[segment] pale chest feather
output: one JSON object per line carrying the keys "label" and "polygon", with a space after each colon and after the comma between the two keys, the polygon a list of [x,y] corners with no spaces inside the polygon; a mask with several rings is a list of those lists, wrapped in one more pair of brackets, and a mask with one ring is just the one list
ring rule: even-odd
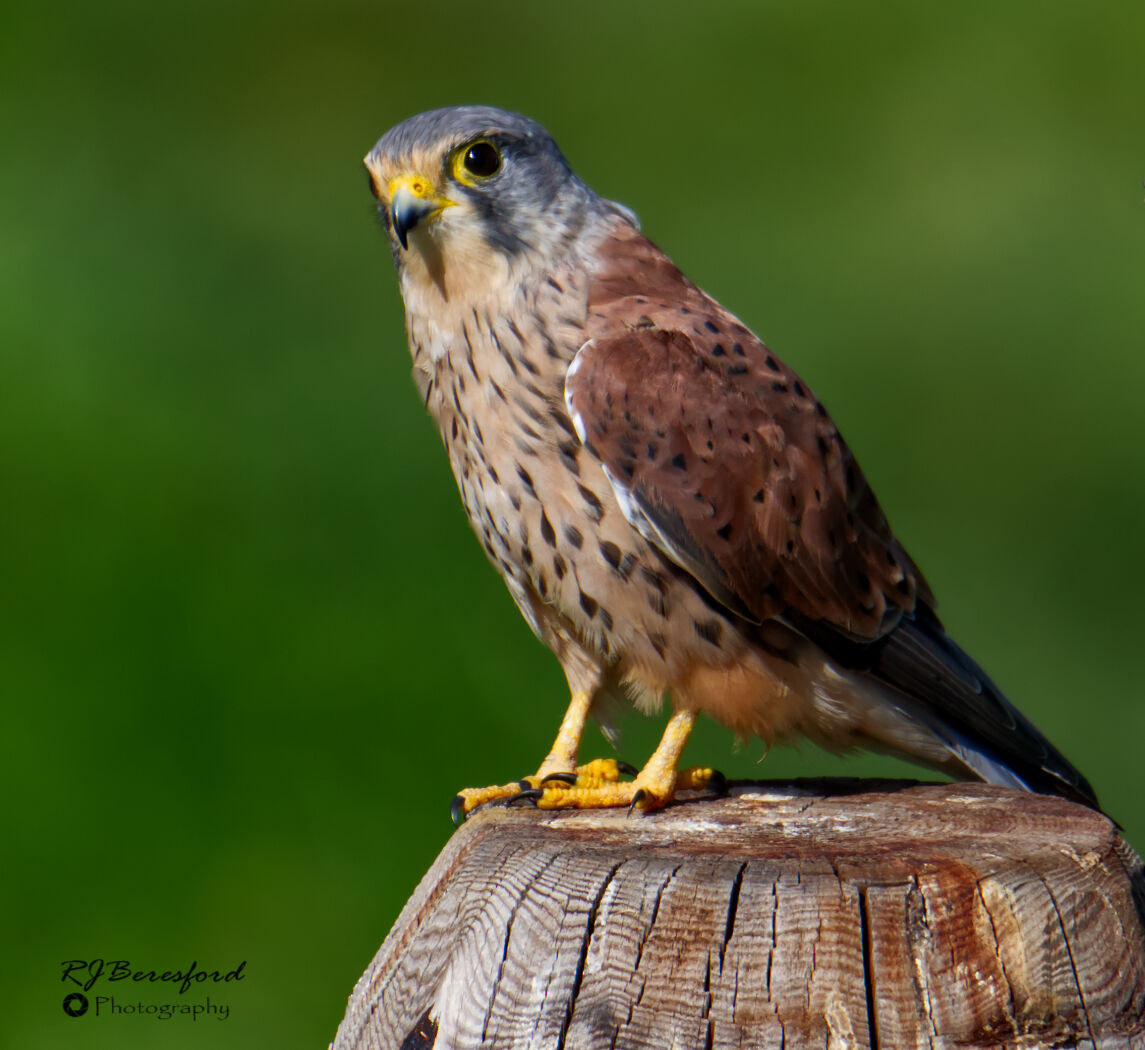
{"label": "pale chest feather", "polygon": [[[564,403],[564,383],[569,364],[585,340],[586,281],[583,275],[566,271],[546,277],[496,312],[482,307],[454,312],[448,327],[442,324],[443,311],[436,312],[433,326],[411,310],[408,323],[414,372],[428,411],[438,424],[469,520],[488,556],[509,583],[510,590],[535,630],[544,637],[527,597],[535,594],[547,613],[559,615],[575,635],[606,656],[615,649],[619,595],[638,562],[651,558],[644,545],[621,515],[602,469],[580,443]],[[430,338],[440,339],[431,355]]]}
{"label": "pale chest feather", "polygon": [[584,278],[566,271],[483,304],[408,314],[408,328],[415,378],[428,411],[438,425],[471,523],[501,571],[527,570],[531,551],[525,533],[548,532],[538,514],[531,514],[531,505],[564,498],[563,492],[588,457],[580,445],[564,406],[564,382],[568,365],[582,343],[586,303]]}
{"label": "pale chest feather", "polygon": [[[565,408],[564,385],[569,363],[584,342],[583,322],[587,314],[585,278],[563,272],[548,278],[513,306],[497,314],[479,308],[456,313],[446,327],[438,310],[433,327],[411,311],[409,330],[417,380],[427,408],[439,426],[471,525],[533,628],[551,644],[551,618],[599,658],[646,668],[661,667],[666,660],[689,661],[692,644],[719,658],[720,626],[693,589],[682,584],[625,518],[601,466],[582,445]],[[670,620],[682,617],[691,646],[669,650]],[[669,674],[661,668],[647,692],[658,696]],[[442,340],[431,357],[429,338]]]}
{"label": "pale chest feather", "polygon": [[[586,339],[587,279],[566,270],[482,307],[439,304],[432,312],[408,309],[407,324],[415,378],[427,409],[440,429],[470,524],[535,632],[566,660],[562,640],[572,639],[596,663],[613,666],[648,707],[668,688],[690,686],[698,707],[712,706],[699,695],[722,696],[728,689],[727,668],[744,655],[747,644],[731,620],[714,609],[693,584],[663,559],[628,521],[601,466],[583,446],[565,409],[564,387],[569,365]],[[763,727],[752,715],[720,719],[744,731],[758,731]],[[767,724],[781,737],[797,715],[793,709]],[[705,667],[717,675],[710,683],[695,677]],[[763,669],[748,684],[771,678]]]}

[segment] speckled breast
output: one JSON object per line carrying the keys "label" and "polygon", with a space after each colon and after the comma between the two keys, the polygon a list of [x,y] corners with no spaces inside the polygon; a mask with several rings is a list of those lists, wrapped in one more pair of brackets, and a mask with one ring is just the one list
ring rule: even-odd
{"label": "speckled breast", "polygon": [[430,360],[429,336],[412,317],[409,324],[416,375],[428,409],[439,425],[469,519],[491,561],[497,566],[533,629],[545,637],[529,601],[530,593],[562,618],[582,645],[609,661],[624,655],[625,665],[653,669],[701,657],[709,663],[727,660],[726,643],[734,629],[624,518],[604,471],[579,441],[564,404],[564,383],[569,364],[583,343],[586,295],[584,276],[564,273],[551,276],[521,295],[518,306],[495,313],[475,308],[456,318],[456,329]]}

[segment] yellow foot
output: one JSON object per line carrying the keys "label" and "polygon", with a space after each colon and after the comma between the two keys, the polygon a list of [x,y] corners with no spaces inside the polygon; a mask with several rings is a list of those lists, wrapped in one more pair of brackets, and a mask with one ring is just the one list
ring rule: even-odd
{"label": "yellow foot", "polygon": [[[454,800],[451,811],[455,825],[459,823],[476,808],[488,802],[501,800],[507,803],[530,802],[542,809],[575,808],[605,808],[622,806],[650,811],[661,808],[671,801],[676,790],[711,788],[722,794],[726,784],[722,774],[709,768],[695,767],[683,770],[653,768],[653,763],[638,773],[633,767],[612,759],[598,759],[576,768],[575,774],[559,772],[528,777],[514,784],[463,790]],[[621,781],[621,774],[636,777],[630,781]]]}
{"label": "yellow foot", "polygon": [[[653,771],[647,768],[638,773],[633,781],[621,781],[614,775],[578,775],[574,783],[548,778],[539,788],[526,793],[540,809],[575,808],[602,808],[623,806],[648,812],[662,808],[672,800],[677,790],[713,787],[722,793],[725,784],[723,776],[712,769],[695,767],[684,770]],[[584,769],[606,764],[610,760],[599,760]]]}
{"label": "yellow foot", "polygon": [[566,787],[597,785],[619,781],[621,774],[636,775],[636,770],[628,764],[611,759],[599,759],[577,767],[571,772],[556,771],[546,773],[543,766],[541,772],[509,784],[478,788],[463,789],[454,799],[451,808],[454,823],[458,824],[478,807],[490,802],[536,801],[549,786],[560,785]]}

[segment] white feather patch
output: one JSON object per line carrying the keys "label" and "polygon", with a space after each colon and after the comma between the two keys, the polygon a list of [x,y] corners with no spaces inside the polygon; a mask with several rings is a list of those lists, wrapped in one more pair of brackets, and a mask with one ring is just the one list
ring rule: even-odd
{"label": "white feather patch", "polygon": [[589,340],[582,345],[573,359],[566,373],[564,389],[564,397],[566,408],[572,421],[578,437],[583,446],[586,442],[586,430],[581,416],[572,403],[570,384],[582,365],[584,352],[594,345],[594,340]]}

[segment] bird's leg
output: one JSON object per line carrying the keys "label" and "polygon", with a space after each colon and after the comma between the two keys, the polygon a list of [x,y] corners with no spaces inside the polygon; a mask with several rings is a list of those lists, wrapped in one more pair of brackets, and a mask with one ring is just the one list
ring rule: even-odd
{"label": "bird's leg", "polygon": [[618,780],[622,772],[630,768],[612,759],[596,760],[585,766],[577,768],[577,754],[592,702],[592,694],[578,689],[573,693],[552,748],[535,775],[510,784],[464,789],[454,799],[452,811],[456,823],[484,803],[501,799],[538,798],[543,796],[548,786],[572,786]]}
{"label": "bird's leg", "polygon": [[620,782],[617,775],[617,764],[609,760],[601,760],[578,768],[575,783],[543,781],[538,792],[529,792],[539,808],[599,808],[620,806],[637,807],[647,811],[658,809],[670,802],[677,788],[703,788],[713,785],[722,786],[722,776],[709,768],[678,769],[679,760],[695,722],[696,712],[681,709],[673,714],[654,753],[632,781]]}
{"label": "bird's leg", "polygon": [[535,777],[538,782],[553,774],[575,774],[577,755],[591,705],[591,697],[586,691],[577,691],[572,694],[570,704],[564,716],[553,745],[548,755],[542,763]]}
{"label": "bird's leg", "polygon": [[[598,759],[577,767],[577,752],[591,703],[591,696],[585,693],[574,693],[552,749],[535,775],[513,784],[464,790],[454,799],[453,816],[458,821],[484,803],[500,799],[533,801],[539,808],[605,808],[623,806],[649,811],[661,808],[670,802],[678,788],[697,789],[723,786],[723,775],[705,766],[678,770],[679,760],[694,725],[697,713],[687,710],[676,711],[672,716],[653,755],[639,772],[613,759]],[[621,773],[635,774],[635,780],[621,782]]]}

